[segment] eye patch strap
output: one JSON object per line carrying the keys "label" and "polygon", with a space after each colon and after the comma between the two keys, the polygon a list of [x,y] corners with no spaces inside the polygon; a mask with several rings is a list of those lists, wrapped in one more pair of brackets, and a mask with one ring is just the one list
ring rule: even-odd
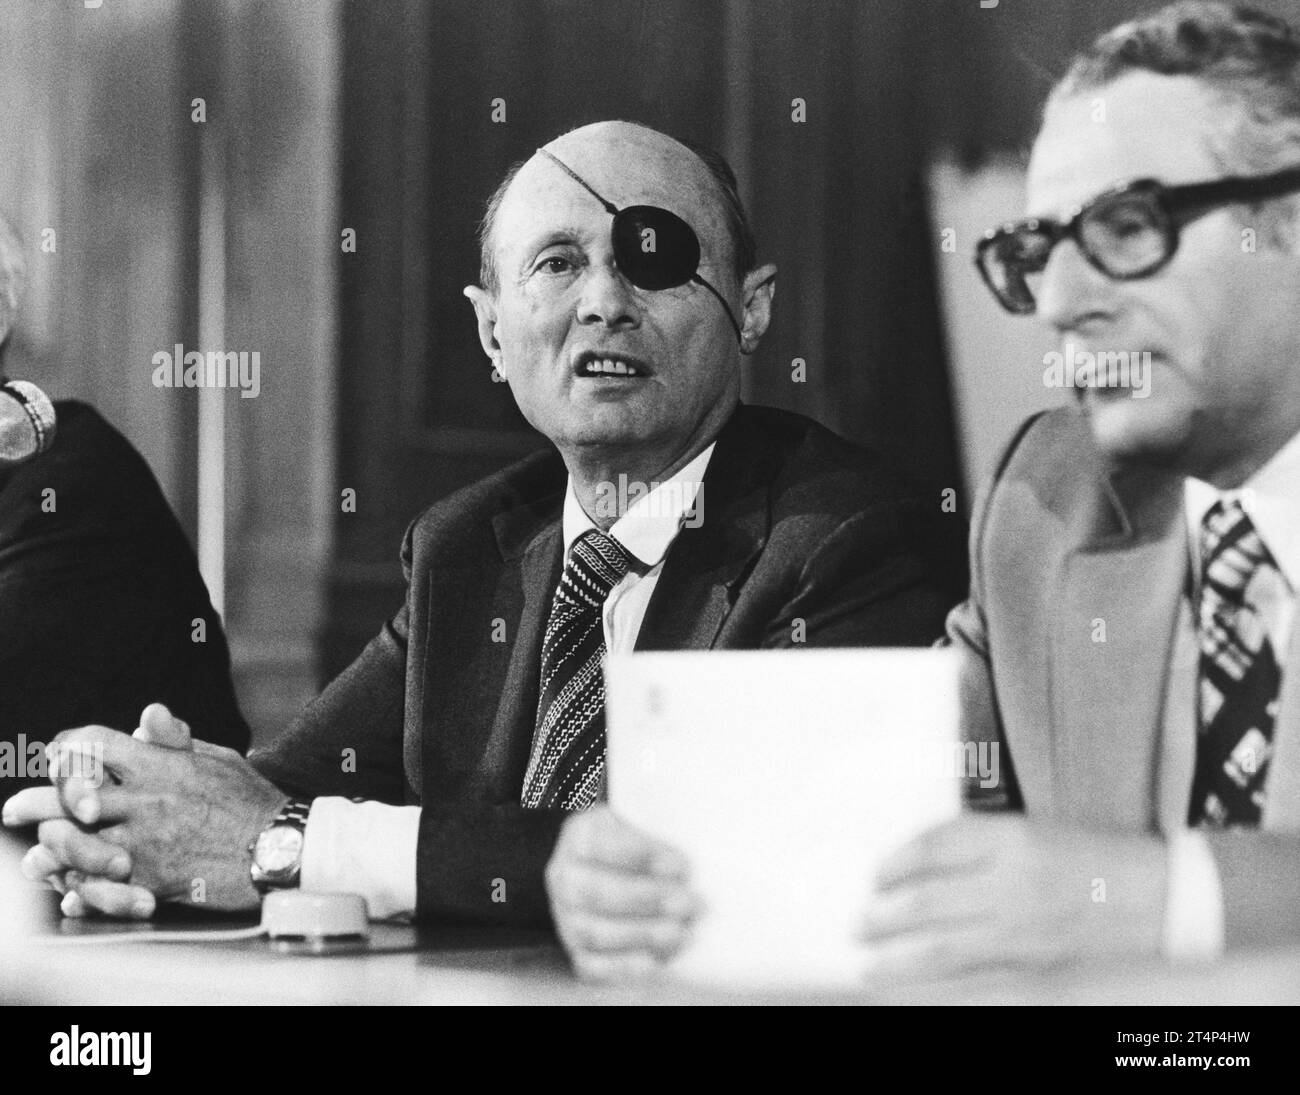
{"label": "eye patch strap", "polygon": [[600,195],[583,179],[566,164],[543,147],[536,150],[550,159],[575,181],[596,198],[611,215],[617,215],[620,210]]}
{"label": "eye patch strap", "polygon": [[698,274],[693,274],[690,280],[694,283],[701,285],[714,295],[721,305],[735,332],[738,342],[743,346],[743,336],[739,325],[733,315],[730,306],[719,291],[710,283]]}

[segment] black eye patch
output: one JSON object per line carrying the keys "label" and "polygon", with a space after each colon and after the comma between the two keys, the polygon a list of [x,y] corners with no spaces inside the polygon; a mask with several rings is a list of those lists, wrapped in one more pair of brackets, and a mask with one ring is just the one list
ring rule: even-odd
{"label": "black eye patch", "polygon": [[569,167],[546,149],[539,149],[602,204],[613,217],[612,248],[616,266],[630,284],[644,290],[663,290],[691,283],[702,285],[721,303],[739,341],[743,342],[742,333],[727,303],[718,290],[698,273],[701,251],[698,237],[690,225],[669,210],[654,206],[640,205],[619,209],[605,199]]}
{"label": "black eye patch", "polygon": [[669,211],[651,206],[632,206],[619,211],[614,215],[613,232],[613,247],[616,264],[633,285],[646,290],[662,290],[686,284],[696,274],[700,258],[700,247],[697,235],[686,222]]}

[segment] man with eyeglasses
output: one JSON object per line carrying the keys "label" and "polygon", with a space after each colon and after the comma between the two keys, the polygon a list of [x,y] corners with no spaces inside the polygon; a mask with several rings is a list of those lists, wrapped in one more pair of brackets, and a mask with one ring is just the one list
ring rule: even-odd
{"label": "man with eyeglasses", "polygon": [[[559,450],[536,455],[433,506],[412,525],[401,553],[410,585],[406,603],[364,653],[281,738],[247,765],[231,754],[188,750],[184,730],[151,722],[148,744],[92,726],[63,736],[68,742],[100,742],[123,783],[97,791],[68,782],[8,804],[5,819],[47,817],[27,867],[39,877],[77,867],[70,889],[79,905],[147,916],[155,897],[192,902],[191,879],[203,878],[209,908],[255,907],[261,891],[292,886],[363,893],[373,914],[523,924],[555,922],[581,973],[615,976],[674,950],[688,930],[694,906],[680,856],[622,823],[604,804],[603,658],[606,651],[929,644],[941,634],[946,613],[965,593],[964,527],[942,509],[940,492],[911,487],[894,467],[797,415],[739,404],[741,359],[755,351],[768,325],[776,268],[757,263],[752,233],[726,162],[645,127],[610,121],[562,135],[513,171],[490,200],[483,227],[482,285],[468,288],[483,349],[529,421]],[[126,860],[114,878],[102,877],[117,844]]]}
{"label": "man with eyeglasses", "polygon": [[1205,960],[1233,947],[1300,940],[1300,632],[1295,619],[1300,576],[1300,40],[1279,18],[1214,4],[1180,4],[1111,31],[1080,56],[1050,96],[1028,170],[1028,219],[991,231],[978,247],[978,268],[1002,308],[1043,318],[1064,341],[1095,355],[1137,348],[1152,356],[1146,397],[1098,381],[1076,391],[1076,405],[1026,422],[1003,454],[972,522],[972,596],[949,617],[949,637],[962,653],[965,735],[1001,747],[1003,784],[984,808],[922,836],[888,865],[866,930],[885,968],[944,971],[1009,964],[1052,965],[1105,954]]}

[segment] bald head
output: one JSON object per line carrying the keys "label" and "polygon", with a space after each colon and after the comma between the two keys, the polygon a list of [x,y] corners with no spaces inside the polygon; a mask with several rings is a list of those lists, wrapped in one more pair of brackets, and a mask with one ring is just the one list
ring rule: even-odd
{"label": "bald head", "polygon": [[[708,224],[691,224],[702,237],[726,240],[726,254],[722,257],[739,281],[757,265],[756,244],[733,172],[723,157],[709,148],[688,145],[647,126],[623,121],[602,121],[573,130],[548,143],[545,148],[568,165],[608,201],[620,208],[630,204],[655,204],[682,214],[681,199],[684,193],[704,195]],[[479,231],[481,251],[481,284],[493,294],[499,289],[498,243],[502,212],[518,179],[548,167],[548,159],[536,154],[531,159],[514,163],[488,201]]]}

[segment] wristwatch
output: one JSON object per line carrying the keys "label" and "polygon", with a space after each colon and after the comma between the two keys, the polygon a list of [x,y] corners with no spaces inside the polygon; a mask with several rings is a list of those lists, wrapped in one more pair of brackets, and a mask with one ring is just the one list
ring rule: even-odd
{"label": "wristwatch", "polygon": [[251,858],[250,876],[252,884],[259,894],[264,895],[272,890],[293,888],[299,885],[305,829],[311,807],[311,801],[290,799],[282,808],[271,822],[248,847]]}

